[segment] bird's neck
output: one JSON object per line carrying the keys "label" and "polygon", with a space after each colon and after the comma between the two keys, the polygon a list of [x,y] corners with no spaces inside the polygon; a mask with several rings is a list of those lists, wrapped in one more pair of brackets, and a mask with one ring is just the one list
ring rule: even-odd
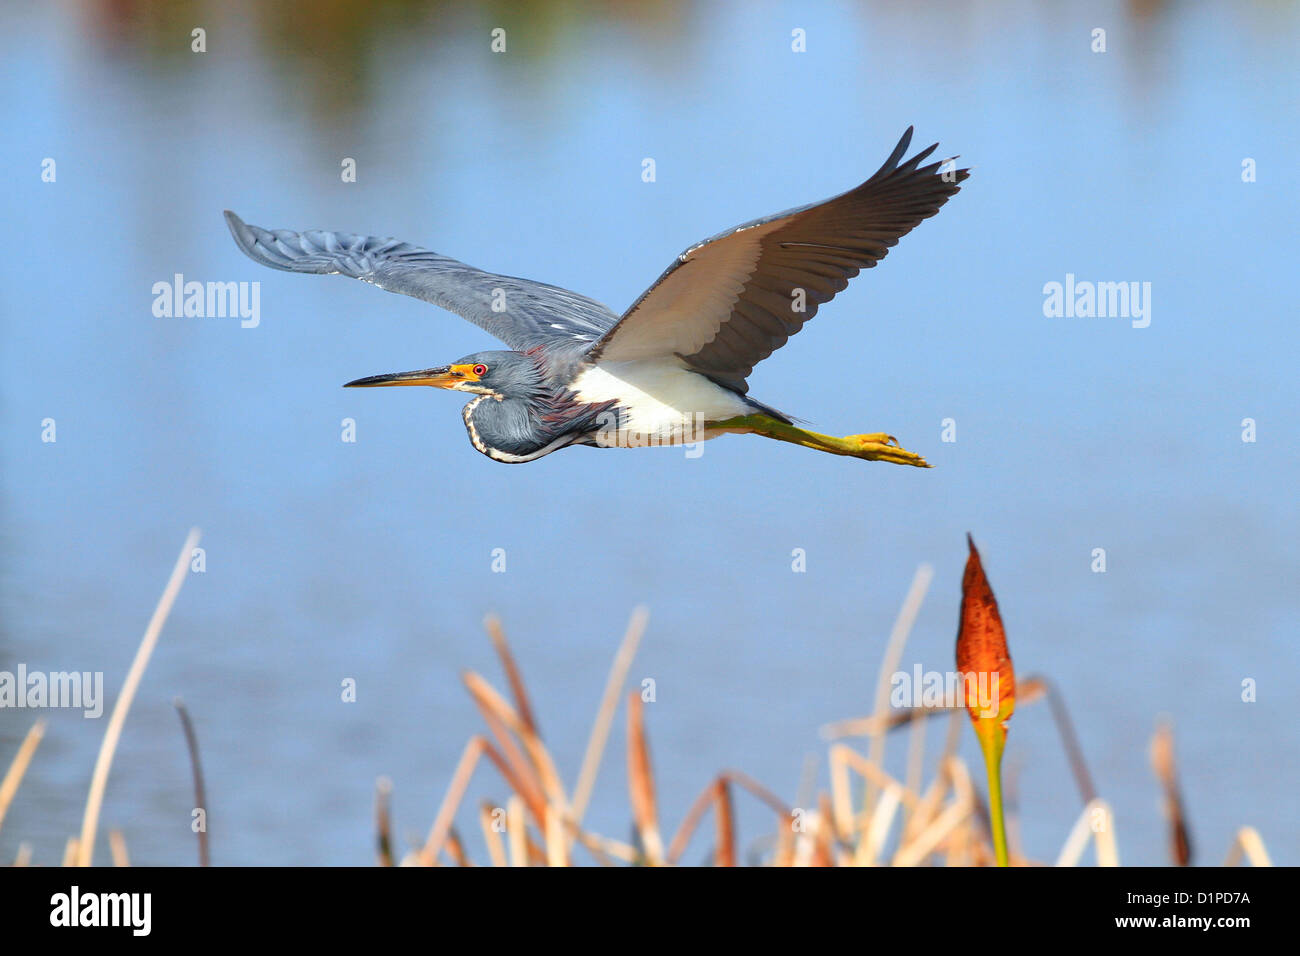
{"label": "bird's neck", "polygon": [[534,460],[569,443],[571,439],[568,422],[547,415],[548,403],[517,398],[480,396],[468,403],[463,410],[463,418],[471,442],[478,451],[499,461],[514,463]]}

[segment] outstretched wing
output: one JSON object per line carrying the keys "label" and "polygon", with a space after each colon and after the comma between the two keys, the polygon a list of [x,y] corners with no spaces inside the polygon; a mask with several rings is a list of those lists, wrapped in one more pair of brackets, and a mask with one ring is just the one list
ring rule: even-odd
{"label": "outstretched wing", "polygon": [[687,249],[590,350],[589,358],[612,361],[678,356],[691,368],[742,392],[753,367],[782,346],[862,269],[874,266],[896,242],[924,219],[933,216],[968,176],[968,170],[939,171],[948,160],[919,166],[935,150],[937,143],[900,165],[913,134],[910,126],[885,164],[865,183],[835,198],[747,223]]}
{"label": "outstretched wing", "polygon": [[597,340],[617,322],[617,316],[602,304],[571,291],[523,279],[487,273],[450,258],[398,240],[316,230],[298,232],[265,229],[245,223],[231,211],[224,214],[236,243],[247,256],[266,266],[290,272],[345,275],[440,306],[471,321],[516,350],[564,344],[580,348]]}

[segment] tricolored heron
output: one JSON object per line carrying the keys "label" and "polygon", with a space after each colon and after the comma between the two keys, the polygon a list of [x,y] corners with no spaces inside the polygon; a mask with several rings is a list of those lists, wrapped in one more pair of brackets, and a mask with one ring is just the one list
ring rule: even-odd
{"label": "tricolored heron", "polygon": [[788,416],[747,396],[747,376],[865,268],[873,267],[897,241],[943,205],[969,174],[942,161],[920,166],[937,144],[902,162],[913,132],[910,127],[881,168],[861,185],[834,198],[750,222],[687,248],[622,317],[587,297],[549,285],[485,272],[402,241],[324,231],[268,230],[246,224],[229,210],[225,214],[236,243],[254,261],[285,271],[348,276],[430,302],[462,316],[506,343],[512,349],[472,353],[449,365],[357,379],[346,387],[425,385],[473,394],[462,415],[473,447],[494,460],[511,464],[532,461],[571,444],[628,447],[651,444],[687,444],[729,433],[756,434],[835,454],[923,467],[929,464],[884,432],[835,438],[798,428]]}

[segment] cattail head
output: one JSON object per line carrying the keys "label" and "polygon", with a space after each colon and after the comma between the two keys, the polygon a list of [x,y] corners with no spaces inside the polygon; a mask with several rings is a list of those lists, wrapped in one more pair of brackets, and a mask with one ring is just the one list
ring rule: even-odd
{"label": "cattail head", "polygon": [[[966,704],[977,732],[982,734],[995,729],[1005,738],[1007,721],[1014,710],[1016,680],[996,599],[984,573],[977,548],[968,534],[969,554],[963,578],[961,611],[956,649],[957,668],[965,677],[963,684],[967,689]],[[972,695],[972,688],[978,688],[978,693]]]}

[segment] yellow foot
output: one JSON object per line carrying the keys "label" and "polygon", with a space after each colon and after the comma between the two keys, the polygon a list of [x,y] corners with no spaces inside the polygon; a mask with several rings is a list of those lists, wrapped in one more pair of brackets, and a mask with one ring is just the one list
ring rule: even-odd
{"label": "yellow foot", "polygon": [[896,438],[885,433],[870,433],[847,436],[838,440],[850,455],[872,461],[882,461],[924,468],[932,467],[922,456],[901,448]]}
{"label": "yellow foot", "polygon": [[893,436],[882,432],[880,433],[871,433],[849,436],[845,436],[845,441],[861,441],[898,446],[898,440]]}

